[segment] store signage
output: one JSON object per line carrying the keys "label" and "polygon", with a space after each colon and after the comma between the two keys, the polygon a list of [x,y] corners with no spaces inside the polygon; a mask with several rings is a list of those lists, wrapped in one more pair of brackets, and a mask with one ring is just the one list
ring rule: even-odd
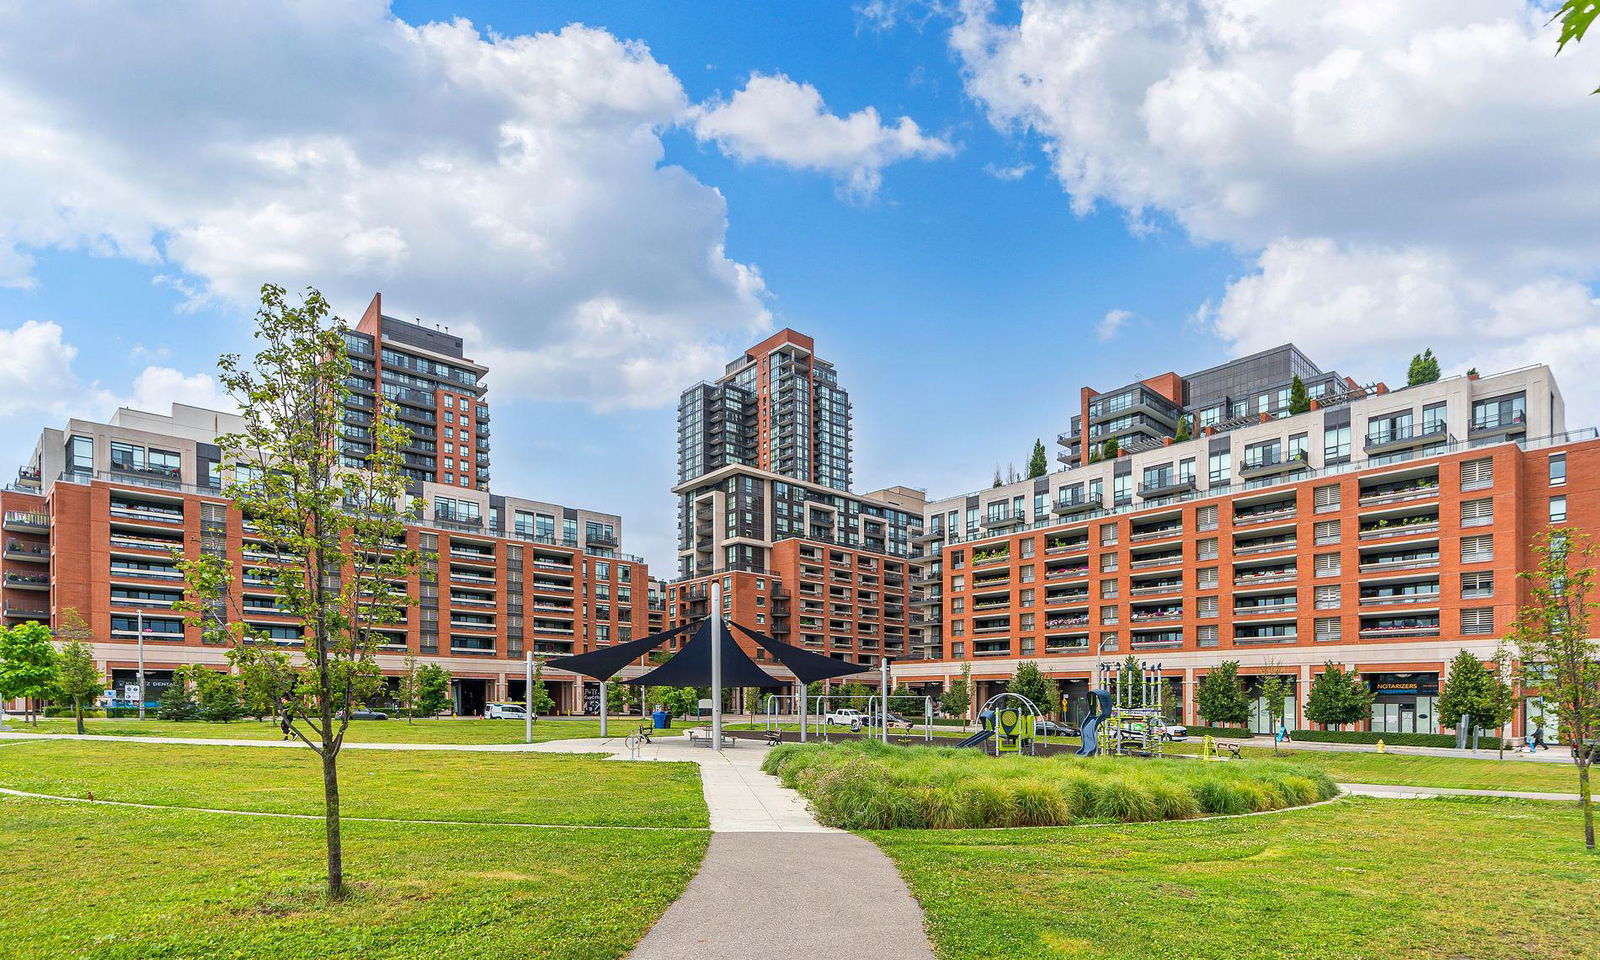
{"label": "store signage", "polygon": [[1371,679],[1370,683],[1374,692],[1379,695],[1420,696],[1434,696],[1438,694],[1438,678],[1436,674],[1383,674]]}

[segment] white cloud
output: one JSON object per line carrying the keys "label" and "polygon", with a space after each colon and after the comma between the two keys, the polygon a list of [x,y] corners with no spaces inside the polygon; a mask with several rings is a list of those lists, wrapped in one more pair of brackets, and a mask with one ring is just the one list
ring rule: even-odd
{"label": "white cloud", "polygon": [[1011,165],[1000,166],[991,162],[986,164],[983,169],[985,174],[1002,181],[1015,181],[1021,179],[1035,167],[1030,163],[1019,163]]}
{"label": "white cloud", "polygon": [[[989,0],[967,0],[950,38],[968,86],[998,128],[1037,135],[1077,212],[1114,205],[1141,231],[1173,223],[1198,240],[1226,243],[1255,262],[1203,315],[1230,345],[1242,351],[1291,339],[1356,376],[1392,374],[1414,350],[1429,344],[1446,357],[1477,355],[1489,345],[1515,364],[1549,360],[1570,386],[1600,355],[1578,331],[1595,317],[1590,290],[1600,252],[1600,192],[1592,189],[1600,142],[1591,99],[1597,52],[1573,48],[1557,59],[1547,11],[1522,0],[1351,0],[1331,5],[1290,0],[1172,0],[1144,5],[1105,0],[1026,0],[1016,22],[1000,22]],[[1600,417],[1599,404],[1572,411],[1577,419]]]}
{"label": "white cloud", "polygon": [[[166,284],[197,298],[247,305],[262,282],[319,286],[341,313],[353,318],[377,289],[396,310],[476,333],[475,353],[519,361],[536,376],[494,378],[499,394],[569,398],[601,405],[656,405],[675,396],[687,366],[704,375],[729,348],[771,325],[759,271],[724,254],[727,209],[722,194],[662,159],[661,131],[688,118],[689,103],[676,77],[643,46],[582,25],[530,36],[481,36],[466,20],[412,26],[392,17],[382,0],[242,8],[190,0],[151,18],[143,4],[66,1],[0,7],[0,284],[34,284],[29,251],[54,247],[131,258],[159,267]],[[559,375],[545,359],[566,351],[574,331],[593,326],[599,310],[616,337],[596,360],[626,366],[629,377]]]}
{"label": "white cloud", "polygon": [[872,197],[880,186],[882,168],[899,160],[940,158],[951,155],[955,148],[944,139],[924,135],[915,121],[904,115],[891,125],[883,122],[876,109],[870,106],[842,117],[830,112],[817,89],[808,83],[797,83],[786,76],[754,74],[732,98],[698,108],[693,127],[700,140],[714,141],[722,152],[741,161],[765,160],[835,176],[849,195],[864,199]]}
{"label": "white cloud", "polygon": [[64,339],[62,328],[57,323],[28,320],[13,329],[0,329],[0,424],[8,420],[25,433],[35,434],[41,426],[56,425],[69,416],[103,420],[123,405],[166,415],[174,401],[223,411],[237,409],[231,400],[220,392],[215,379],[204,373],[188,375],[167,366],[147,366],[132,380],[131,394],[123,395],[96,382],[84,382],[74,367],[79,348]]}
{"label": "white cloud", "polygon": [[1123,309],[1112,309],[1106,313],[1097,325],[1096,331],[1097,339],[1101,342],[1107,342],[1113,339],[1133,316],[1130,311]]}

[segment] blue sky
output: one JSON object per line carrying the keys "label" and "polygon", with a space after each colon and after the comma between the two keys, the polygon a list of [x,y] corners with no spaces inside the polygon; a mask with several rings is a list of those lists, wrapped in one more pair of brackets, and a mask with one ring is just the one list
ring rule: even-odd
{"label": "blue sky", "polygon": [[786,325],[814,335],[854,399],[857,487],[908,483],[942,496],[985,484],[997,464],[1023,463],[1036,436],[1052,450],[1081,383],[1107,387],[1170,369],[1184,372],[1288,339],[1358,380],[1398,379],[1411,352],[1433,345],[1449,371],[1551,361],[1563,373],[1573,422],[1594,423],[1600,398],[1576,373],[1600,355],[1592,171],[1600,153],[1594,49],[1556,57],[1540,4],[1468,0],[1443,13],[1426,3],[1354,2],[1309,14],[1293,4],[943,3],[546,3],[354,1],[282,5],[281,16],[250,17],[205,3],[152,24],[134,3],[75,12],[73,2],[0,12],[0,123],[17,134],[0,151],[0,319],[0,445],[20,463],[43,425],[132,404],[207,400],[217,353],[248,348],[249,293],[262,282],[319,285],[350,319],[381,289],[389,312],[450,324],[493,372],[495,489],[624,513],[626,547],[671,570],[675,395],[767,330]]}

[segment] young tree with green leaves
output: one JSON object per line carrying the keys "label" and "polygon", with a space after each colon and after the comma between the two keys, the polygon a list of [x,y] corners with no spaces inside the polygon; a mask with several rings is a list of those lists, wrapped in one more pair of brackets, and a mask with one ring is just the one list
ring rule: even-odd
{"label": "young tree with green leaves", "polygon": [[448,708],[451,702],[450,691],[451,674],[445,668],[437,664],[428,663],[417,671],[417,688],[416,711],[424,717],[433,717]]}
{"label": "young tree with green leaves", "polygon": [[85,711],[102,693],[105,688],[105,675],[96,667],[88,645],[75,638],[67,642],[59,652],[56,695],[72,707],[78,736],[86,733],[84,718]]}
{"label": "young tree with green leaves", "polygon": [[1409,365],[1408,372],[1407,386],[1413,386],[1437,381],[1440,377],[1440,366],[1431,349],[1427,348],[1421,353],[1414,355]]}
{"label": "young tree with green leaves", "polygon": [[1337,729],[1347,724],[1358,723],[1370,717],[1374,695],[1357,670],[1346,671],[1342,665],[1328,661],[1322,672],[1314,677],[1306,695],[1305,714],[1307,720]]}
{"label": "young tree with green leaves", "polygon": [[1472,652],[1463,649],[1454,660],[1436,704],[1440,724],[1454,727],[1461,723],[1461,718],[1466,716],[1465,734],[1472,738],[1475,748],[1479,731],[1498,728],[1510,718],[1514,703],[1514,692],[1497,674],[1484,666]]}
{"label": "young tree with green leaves", "polygon": [[50,628],[36,621],[27,621],[8,628],[0,628],[0,700],[19,698],[24,700],[25,720],[36,726],[41,703],[54,692],[58,671],[58,655],[53,643]]}
{"label": "young tree with green leaves", "polygon": [[1046,678],[1034,661],[1024,661],[1019,664],[1014,674],[1007,683],[1006,691],[1026,698],[1048,714],[1050,707],[1048,700],[1049,694]]}
{"label": "young tree with green leaves", "polygon": [[200,716],[199,707],[191,691],[183,671],[180,667],[173,671],[172,681],[159,699],[156,715],[159,720],[180,722],[198,720]]}
{"label": "young tree with green leaves", "polygon": [[1310,411],[1311,407],[1310,399],[1306,385],[1297,373],[1292,377],[1288,407],[1288,412],[1292,415],[1302,414]]}
{"label": "young tree with green leaves", "polygon": [[1100,460],[1114,460],[1120,454],[1120,446],[1117,438],[1112,438],[1105,441],[1100,448]]}
{"label": "young tree with green leaves", "polygon": [[941,694],[940,706],[946,713],[964,720],[968,719],[972,701],[971,663],[963,663],[959,676],[951,681],[950,687]]}
{"label": "young tree with green leaves", "polygon": [[420,695],[418,672],[419,668],[418,660],[414,654],[408,654],[403,661],[402,670],[395,688],[395,699],[396,707],[407,719],[408,725],[412,722],[417,711]]}
{"label": "young tree with green leaves", "polygon": [[1211,725],[1242,726],[1249,720],[1249,704],[1238,672],[1239,661],[1228,660],[1209,670],[1197,683],[1195,693],[1197,713]]}
{"label": "young tree with green leaves", "polygon": [[1279,752],[1279,742],[1277,732],[1283,725],[1287,710],[1287,700],[1294,692],[1294,678],[1287,674],[1279,673],[1275,670],[1260,677],[1257,692],[1263,700],[1270,722],[1274,753]]}
{"label": "young tree with green leaves", "polygon": [[1590,770],[1600,755],[1600,643],[1595,642],[1590,626],[1595,586],[1594,549],[1589,536],[1569,528],[1557,528],[1535,534],[1531,544],[1537,562],[1518,576],[1528,583],[1528,600],[1520,607],[1507,639],[1519,653],[1523,690],[1537,694],[1556,719],[1561,741],[1571,745],[1578,776],[1586,848],[1596,849]]}
{"label": "young tree with green leaves", "polygon": [[548,714],[553,708],[555,704],[546,687],[543,679],[544,657],[535,656],[530,695],[528,701],[531,707],[530,711],[533,722],[537,722],[537,717],[542,714]]}
{"label": "young tree with green leaves", "polygon": [[[303,626],[303,661],[274,679],[275,692],[283,696],[291,735],[308,745],[321,758],[328,897],[337,900],[345,895],[341,836],[338,762],[352,710],[364,704],[384,685],[375,654],[384,641],[375,629],[400,623],[410,600],[401,585],[421,568],[421,554],[406,545],[406,485],[401,450],[411,436],[389,404],[379,403],[368,428],[371,451],[360,467],[347,465],[340,443],[351,368],[343,337],[347,328],[315,289],[308,290],[299,305],[289,303],[281,286],[263,285],[254,334],[259,348],[250,364],[234,353],[219,359],[220,381],[244,417],[241,431],[217,438],[230,476],[225,492],[255,525],[257,536],[281,561],[266,567],[283,611]],[[230,605],[231,566],[222,558],[203,554],[182,561],[190,595],[186,607],[211,642],[233,642],[243,663],[270,648]],[[270,671],[280,667],[263,657],[257,662]]]}
{"label": "young tree with green leaves", "polygon": [[1028,462],[1027,473],[1027,478],[1031,479],[1046,476],[1049,472],[1049,463],[1046,450],[1041,438],[1036,440]]}

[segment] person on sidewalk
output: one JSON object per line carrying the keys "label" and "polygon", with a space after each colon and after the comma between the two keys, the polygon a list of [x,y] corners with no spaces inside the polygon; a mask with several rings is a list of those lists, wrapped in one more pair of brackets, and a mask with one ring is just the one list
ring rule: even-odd
{"label": "person on sidewalk", "polygon": [[280,722],[280,729],[282,733],[282,740],[287,741],[291,739],[291,729],[288,714],[284,713],[281,717]]}
{"label": "person on sidewalk", "polygon": [[1537,749],[1549,750],[1549,746],[1545,741],[1545,733],[1542,725],[1535,727],[1532,745],[1530,748],[1530,754]]}

